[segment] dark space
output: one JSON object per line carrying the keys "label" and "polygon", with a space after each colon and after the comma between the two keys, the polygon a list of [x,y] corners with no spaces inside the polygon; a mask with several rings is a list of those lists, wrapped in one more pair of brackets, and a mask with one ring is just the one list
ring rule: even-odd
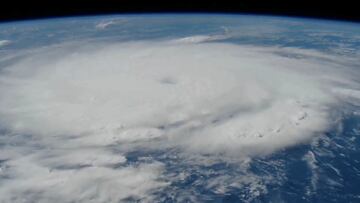
{"label": "dark space", "polygon": [[282,0],[269,0],[265,1],[255,0],[240,0],[236,1],[224,0],[204,0],[192,1],[188,0],[174,1],[157,0],[153,1],[125,0],[104,0],[100,1],[92,0],[81,0],[43,1],[36,0],[32,1],[5,1],[0,8],[0,21],[7,21],[33,19],[54,17],[73,16],[111,14],[130,13],[227,13],[237,13],[271,15],[278,15],[317,18],[360,22],[360,15],[355,1],[341,0],[343,1],[325,1],[291,0],[286,1]]}

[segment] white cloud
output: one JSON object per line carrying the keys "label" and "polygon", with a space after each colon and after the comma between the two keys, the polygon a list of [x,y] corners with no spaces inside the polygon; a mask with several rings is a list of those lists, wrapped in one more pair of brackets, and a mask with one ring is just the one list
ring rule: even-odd
{"label": "white cloud", "polygon": [[312,151],[309,151],[303,158],[307,163],[308,166],[311,171],[312,175],[311,176],[311,189],[309,186],[307,189],[307,195],[309,195],[312,193],[316,193],[318,181],[319,179],[319,172],[317,164],[317,161],[315,155]]}
{"label": "white cloud", "polygon": [[[269,151],[308,139],[314,133],[326,130],[328,121],[329,105],[337,102],[328,90],[332,84],[323,78],[327,75],[331,77],[339,72],[336,67],[326,66],[315,60],[304,58],[291,58],[273,54],[280,49],[246,47],[224,44],[175,44],[142,42],[111,46],[100,50],[64,56],[53,60],[45,53],[21,61],[6,69],[6,73],[2,74],[0,91],[3,96],[0,102],[1,123],[8,129],[18,132],[47,136],[51,134],[60,136],[65,135],[77,137],[81,134],[80,141],[107,145],[116,142],[146,140],[170,136],[179,143],[186,143],[188,147],[212,152],[233,149],[240,150],[249,147],[253,150]],[[347,71],[343,71],[337,78],[346,82]],[[32,61],[36,58],[46,57],[46,61],[42,63]],[[276,138],[282,141],[265,144]],[[292,51],[286,50],[288,54]]]}
{"label": "white cloud", "polygon": [[[47,165],[42,163],[42,157],[36,156],[27,156],[7,162],[6,168],[1,170],[1,175],[8,178],[2,180],[2,185],[0,189],[0,201],[3,202],[96,202],[115,202],[124,201],[128,198],[140,199],[144,202],[151,202],[152,198],[151,192],[167,184],[164,182],[158,181],[158,177],[161,175],[162,165],[158,163],[144,164],[137,166],[131,166],[115,168],[102,167],[94,166],[81,168],[61,169],[52,169]],[[63,161],[61,158],[51,160]],[[40,151],[40,156],[45,156]],[[73,160],[65,159],[69,161],[75,161]]]}
{"label": "white cloud", "polygon": [[[111,202],[134,196],[138,198],[151,197],[151,192],[167,185],[159,179],[164,169],[158,162],[141,164],[137,166],[126,166],[126,152],[134,150],[131,144],[145,148],[163,149],[172,147],[189,154],[232,155],[245,158],[269,153],[309,140],[314,136],[329,129],[332,120],[331,113],[345,100],[340,95],[345,93],[357,100],[359,74],[353,69],[356,59],[324,54],[311,50],[293,49],[274,47],[255,47],[216,43],[197,43],[212,40],[208,37],[191,38],[191,43],[157,42],[135,42],[76,49],[69,45],[58,46],[27,53],[26,57],[7,67],[3,67],[0,76],[0,126],[11,134],[0,141],[20,143],[3,148],[2,159],[6,161],[9,171],[5,167],[2,172],[3,176],[10,177],[0,188],[0,200],[22,202],[22,197],[42,201],[61,201],[60,196],[69,197],[65,201],[80,201]],[[112,151],[112,146],[119,146],[120,154]],[[30,138],[18,137],[14,135],[31,135]],[[218,191],[222,191],[221,186],[215,184]],[[35,188],[33,183],[40,183]],[[265,187],[258,191],[266,191]]]}
{"label": "white cloud", "polygon": [[11,41],[9,40],[0,40],[0,47],[6,46],[7,45],[11,43]]}
{"label": "white cloud", "polygon": [[95,28],[101,30],[108,28],[110,26],[123,23],[125,22],[125,20],[119,19],[113,19],[109,20],[101,21],[97,23],[96,22]]}
{"label": "white cloud", "polygon": [[175,43],[199,43],[215,41],[227,39],[231,37],[230,35],[224,34],[221,34],[217,35],[198,35],[186,37],[174,40],[172,41]]}

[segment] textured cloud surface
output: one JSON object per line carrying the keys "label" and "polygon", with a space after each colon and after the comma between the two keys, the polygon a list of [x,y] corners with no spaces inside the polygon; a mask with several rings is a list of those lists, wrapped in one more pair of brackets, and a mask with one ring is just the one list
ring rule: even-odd
{"label": "textured cloud surface", "polygon": [[[202,37],[200,41],[178,40],[166,42],[137,42],[82,48],[74,48],[69,45],[47,48],[29,53],[27,57],[1,69],[0,78],[0,122],[5,133],[2,143],[9,143],[2,149],[1,160],[7,160],[6,166],[0,173],[5,178],[0,188],[0,200],[26,202],[26,198],[44,202],[55,201],[113,202],[133,198],[151,201],[151,194],[160,188],[167,186],[168,182],[160,178],[164,167],[161,163],[153,161],[137,165],[128,165],[125,154],[136,148],[168,149],[173,148],[193,155],[200,154],[245,157],[260,156],[306,141],[327,130],[334,119],[333,107],[341,105],[344,100],[344,94],[351,98],[358,91],[357,74],[353,69],[355,59],[326,55],[315,51],[274,47],[256,47],[217,43],[197,43],[210,40]],[[121,150],[115,151],[117,145]]]}

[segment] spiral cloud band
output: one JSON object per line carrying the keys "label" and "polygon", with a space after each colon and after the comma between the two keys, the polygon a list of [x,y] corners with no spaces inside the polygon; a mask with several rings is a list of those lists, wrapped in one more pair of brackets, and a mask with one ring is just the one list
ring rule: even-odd
{"label": "spiral cloud band", "polygon": [[[346,103],[346,98],[359,98],[358,81],[359,76],[354,70],[357,59],[330,55],[311,50],[275,47],[259,47],[193,40],[186,39],[153,42],[143,41],[112,44],[83,45],[83,49],[71,43],[24,52],[20,59],[0,69],[0,122],[3,132],[2,141],[14,143],[2,148],[1,160],[7,160],[8,167],[2,170],[2,175],[8,177],[0,190],[0,201],[20,201],[24,197],[43,202],[55,201],[113,202],[130,198],[140,198],[144,201],[151,201],[153,192],[169,185],[172,179],[163,175],[164,167],[162,162],[151,161],[136,165],[127,165],[127,153],[135,149],[175,149],[191,157],[200,155],[234,157],[242,159],[266,155],[278,150],[308,141],[326,131],[337,118],[334,109]],[[33,182],[39,183],[33,188]]]}

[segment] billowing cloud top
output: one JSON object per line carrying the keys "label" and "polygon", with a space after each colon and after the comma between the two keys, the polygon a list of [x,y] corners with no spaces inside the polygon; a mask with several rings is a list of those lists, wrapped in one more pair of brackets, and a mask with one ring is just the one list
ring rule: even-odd
{"label": "billowing cloud top", "polygon": [[[2,147],[1,160],[8,160],[6,169],[1,170],[2,176],[11,177],[3,181],[0,191],[0,200],[22,202],[21,198],[34,199],[41,202],[57,201],[112,202],[134,198],[150,201],[152,192],[159,188],[167,186],[171,180],[162,177],[163,163],[151,161],[136,165],[128,165],[125,154],[135,149],[175,149],[191,157],[204,154],[211,156],[220,154],[224,156],[246,158],[265,155],[301,142],[305,142],[329,129],[334,118],[334,108],[344,102],[344,96],[354,98],[358,93],[358,71],[354,71],[356,59],[324,54],[316,51],[291,48],[243,46],[226,43],[198,43],[217,40],[210,37],[190,38],[153,42],[143,41],[122,43],[89,45],[85,48],[75,48],[70,45],[44,48],[27,54],[23,59],[1,69],[0,80],[0,123],[6,138],[17,144]],[[119,147],[117,152],[113,146]]]}

